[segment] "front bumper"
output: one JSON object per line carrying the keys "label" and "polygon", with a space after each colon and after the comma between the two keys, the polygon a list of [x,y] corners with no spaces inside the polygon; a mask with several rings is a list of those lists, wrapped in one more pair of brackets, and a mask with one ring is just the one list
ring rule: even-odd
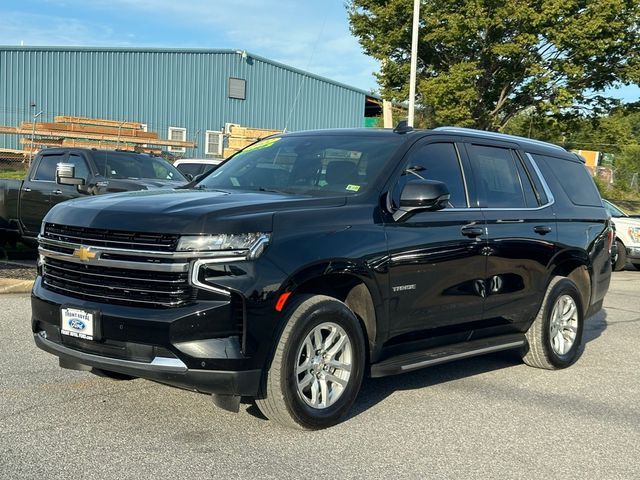
{"label": "front bumper", "polygon": [[[228,302],[200,302],[189,307],[161,310],[154,310],[91,302],[65,296],[43,288],[40,276],[35,281],[32,296],[32,329],[36,346],[59,357],[62,367],[89,370],[93,368],[148,379],[181,388],[220,395],[257,396],[262,371],[252,358],[244,356],[237,331],[230,331],[228,317],[231,311]],[[90,341],[60,335],[60,309],[64,305],[98,312],[96,340]]]}
{"label": "front bumper", "polygon": [[178,359],[166,357],[156,357],[149,363],[105,357],[79,351],[48,340],[44,331],[33,334],[36,345],[43,350],[59,357],[62,365],[68,368],[82,369],[83,366],[144,378],[177,387],[205,393],[245,396],[256,396],[261,375],[261,370],[233,371],[201,370],[189,369],[183,362]]}
{"label": "front bumper", "polygon": [[628,247],[626,248],[627,258],[630,259],[640,259],[640,247],[634,247]]}

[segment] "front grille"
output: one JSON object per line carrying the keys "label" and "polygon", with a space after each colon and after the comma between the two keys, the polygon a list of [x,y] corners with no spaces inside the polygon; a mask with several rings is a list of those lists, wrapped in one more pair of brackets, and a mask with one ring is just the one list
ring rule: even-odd
{"label": "front grille", "polygon": [[48,289],[67,296],[106,303],[152,308],[167,308],[183,306],[193,302],[195,298],[196,292],[189,284],[187,272],[154,272],[142,270],[132,270],[74,263],[51,258],[47,258],[43,266],[43,285]]}
{"label": "front grille", "polygon": [[175,251],[179,238],[178,234],[164,234],[133,232],[114,230],[79,227],[47,223],[45,226],[44,237],[49,239],[87,246],[106,247],[123,249],[168,252]]}

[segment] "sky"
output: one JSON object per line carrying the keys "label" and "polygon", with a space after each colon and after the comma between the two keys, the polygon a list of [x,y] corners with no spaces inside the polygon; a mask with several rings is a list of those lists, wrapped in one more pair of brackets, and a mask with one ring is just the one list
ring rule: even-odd
{"label": "sky", "polygon": [[[0,0],[0,45],[51,46],[88,46],[210,48],[243,50],[368,91],[378,89],[373,73],[378,70],[378,62],[364,54],[356,39],[350,33],[344,0]],[[607,92],[625,101],[639,101],[640,88],[636,86],[623,87]]]}

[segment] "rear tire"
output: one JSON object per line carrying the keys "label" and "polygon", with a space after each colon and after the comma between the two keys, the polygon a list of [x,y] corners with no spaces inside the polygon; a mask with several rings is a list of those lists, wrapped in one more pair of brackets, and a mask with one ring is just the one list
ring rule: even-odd
{"label": "rear tire", "polygon": [[582,297],[574,282],[565,277],[554,277],[548,287],[539,312],[526,334],[528,345],[522,359],[528,365],[534,367],[554,370],[568,367],[578,359],[581,349],[584,318]]}
{"label": "rear tire", "polygon": [[262,382],[260,394],[256,400],[257,406],[266,417],[289,428],[312,430],[326,428],[336,424],[344,417],[357,397],[364,373],[366,355],[364,335],[357,316],[343,303],[331,297],[320,295],[305,295],[299,297],[289,306],[287,319]]}
{"label": "rear tire", "polygon": [[620,240],[616,240],[617,251],[616,255],[612,261],[612,266],[614,271],[620,271],[624,269],[626,262],[627,257],[626,253],[626,249]]}

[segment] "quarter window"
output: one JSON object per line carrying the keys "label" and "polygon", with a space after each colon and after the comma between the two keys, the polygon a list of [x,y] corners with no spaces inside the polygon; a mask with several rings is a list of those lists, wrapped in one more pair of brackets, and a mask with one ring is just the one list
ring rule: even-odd
{"label": "quarter window", "polygon": [[602,206],[601,198],[592,178],[584,164],[570,160],[535,154],[533,156],[536,161],[543,160],[551,170],[559,182],[572,203],[583,206]]}
{"label": "quarter window", "polygon": [[457,151],[453,143],[428,143],[413,148],[409,153],[399,185],[394,192],[394,203],[399,206],[399,199],[402,188],[407,181],[413,178],[421,178],[439,181],[446,184],[450,193],[450,206],[461,208],[467,207],[467,202],[464,181]]}

